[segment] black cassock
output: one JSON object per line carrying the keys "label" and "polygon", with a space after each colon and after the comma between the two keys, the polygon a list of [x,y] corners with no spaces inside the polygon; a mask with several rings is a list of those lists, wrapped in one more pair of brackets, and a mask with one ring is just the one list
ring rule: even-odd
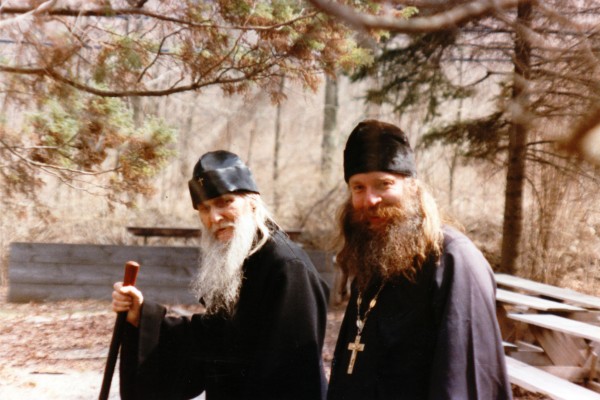
{"label": "black cassock", "polygon": [[[352,352],[348,347],[355,340],[357,332],[357,290],[353,287],[336,346],[328,394],[328,400],[380,399],[442,400],[446,399],[467,400],[495,400],[512,398],[511,387],[507,376],[501,336],[496,316],[495,293],[496,285],[491,268],[481,253],[467,237],[452,228],[445,228],[443,253],[439,266],[432,262],[425,264],[415,283],[404,280],[386,283],[367,319],[361,338],[364,348],[357,352],[352,375],[347,372]],[[377,280],[364,293],[361,308],[362,318],[381,282]]]}
{"label": "black cassock", "polygon": [[144,302],[139,330],[128,325],[122,348],[120,370],[122,399],[186,399],[195,397],[205,390],[207,400],[226,399],[321,399],[325,397],[327,383],[324,375],[321,354],[326,326],[328,289],[305,252],[289,240],[284,233],[277,231],[259,251],[248,258],[244,264],[244,278],[236,311],[232,318],[197,314],[189,318],[165,316],[166,308],[149,302]]}

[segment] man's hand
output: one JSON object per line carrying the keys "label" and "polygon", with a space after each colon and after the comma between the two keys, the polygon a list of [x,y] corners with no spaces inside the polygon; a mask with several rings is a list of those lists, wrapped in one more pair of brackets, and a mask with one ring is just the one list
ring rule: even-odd
{"label": "man's hand", "polygon": [[143,303],[143,296],[141,292],[133,286],[123,286],[123,282],[117,282],[113,285],[112,300],[112,309],[116,312],[128,312],[127,317],[127,321],[135,327],[139,326],[141,311],[141,306]]}

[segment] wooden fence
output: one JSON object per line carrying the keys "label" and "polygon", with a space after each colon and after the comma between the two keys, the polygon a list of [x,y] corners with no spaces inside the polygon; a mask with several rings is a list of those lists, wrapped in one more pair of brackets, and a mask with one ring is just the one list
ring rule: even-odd
{"label": "wooden fence", "polygon": [[[136,285],[144,293],[145,297],[161,303],[174,304],[189,304],[198,302],[188,290],[191,279],[195,272],[199,251],[196,247],[94,245],[82,244],[18,243],[11,243],[9,258],[9,281],[8,302],[49,301],[71,299],[110,299],[113,282],[122,280],[125,263],[130,260],[137,261],[141,266]],[[331,253],[320,251],[307,251],[323,278],[333,287],[334,275]]]}

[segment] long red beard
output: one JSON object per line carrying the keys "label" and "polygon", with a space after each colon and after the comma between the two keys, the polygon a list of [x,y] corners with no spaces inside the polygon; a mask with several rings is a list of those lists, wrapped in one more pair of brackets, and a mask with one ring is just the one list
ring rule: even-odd
{"label": "long red beard", "polygon": [[[422,232],[423,218],[417,198],[399,205],[387,206],[380,206],[363,211],[355,211],[349,201],[342,215],[342,221],[345,243],[337,258],[338,264],[347,275],[355,278],[359,289],[364,290],[374,275],[387,279],[404,278],[414,282],[428,251],[428,245]],[[372,227],[369,221],[370,217],[384,218],[385,222],[380,226]]]}

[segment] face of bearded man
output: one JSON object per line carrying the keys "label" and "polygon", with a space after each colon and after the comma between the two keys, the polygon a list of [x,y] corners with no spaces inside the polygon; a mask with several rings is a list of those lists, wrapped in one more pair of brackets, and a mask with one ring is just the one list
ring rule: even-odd
{"label": "face of bearded man", "polygon": [[[200,241],[201,255],[198,266],[198,271],[191,285],[192,292],[198,297],[202,299],[209,315],[222,311],[231,316],[238,301],[243,274],[242,267],[252,248],[257,234],[257,224],[250,200],[243,198],[246,203],[234,221],[225,220],[208,228],[202,223],[201,228],[201,237]],[[216,234],[225,227],[233,228],[232,236],[228,241],[219,240]]]}
{"label": "face of bearded man", "polygon": [[340,222],[345,245],[337,256],[337,262],[348,276],[354,276],[359,290],[364,290],[375,275],[385,279],[403,278],[414,281],[424,259],[428,257],[429,245],[423,231],[423,224],[424,218],[420,199],[419,190],[404,190],[399,201],[379,202],[363,207],[356,207],[356,198],[348,200],[342,210]]}

